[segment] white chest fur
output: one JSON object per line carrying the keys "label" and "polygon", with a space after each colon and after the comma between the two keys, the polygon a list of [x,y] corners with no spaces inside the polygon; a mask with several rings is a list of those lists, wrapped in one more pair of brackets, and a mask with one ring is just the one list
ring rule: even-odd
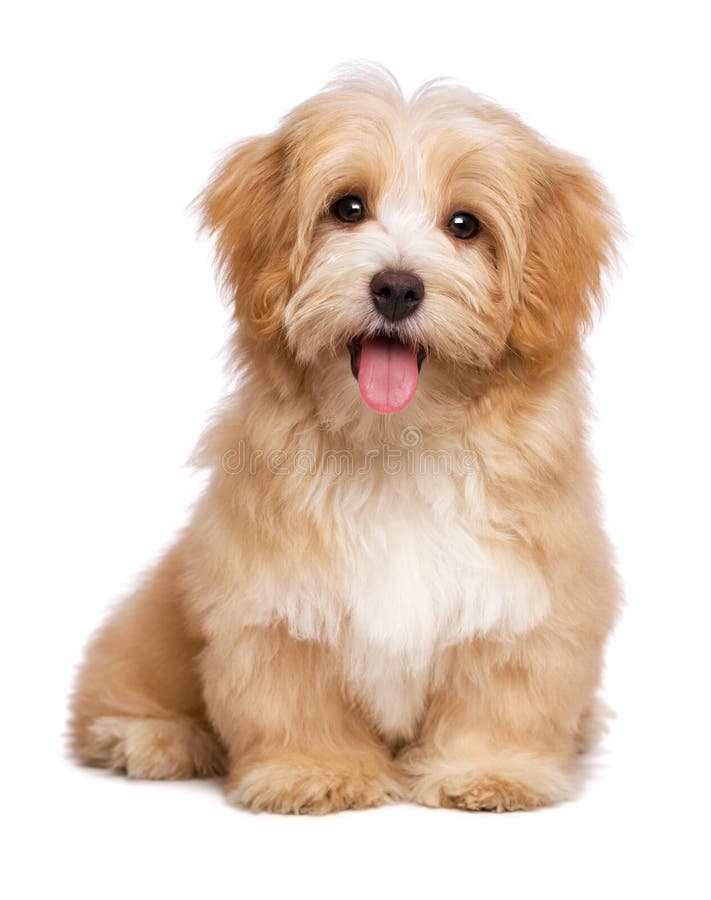
{"label": "white chest fur", "polygon": [[289,570],[288,580],[275,574],[262,587],[259,619],[285,620],[294,636],[331,641],[337,646],[347,684],[371,714],[378,728],[388,738],[411,736],[423,708],[434,659],[443,648],[479,634],[519,634],[533,627],[549,610],[548,589],[539,567],[524,546],[502,537],[494,537],[486,521],[465,501],[461,481],[440,473],[408,482],[405,478],[383,477],[376,485],[364,483],[361,494],[351,486],[322,511],[331,510],[335,550],[326,563],[310,564],[307,559]]}

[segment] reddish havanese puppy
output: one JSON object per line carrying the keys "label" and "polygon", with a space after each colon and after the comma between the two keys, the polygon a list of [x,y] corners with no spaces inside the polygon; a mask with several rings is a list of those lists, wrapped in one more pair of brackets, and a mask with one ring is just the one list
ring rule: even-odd
{"label": "reddish havanese puppy", "polygon": [[600,517],[594,471],[586,444],[586,361],[580,342],[600,303],[601,275],[613,257],[616,226],[608,195],[585,161],[554,148],[510,113],[460,87],[430,83],[408,102],[386,71],[359,67],[290,113],[275,132],[237,145],[198,201],[234,308],[238,387],[204,438],[197,457],[212,477],[189,525],[135,593],[116,610],[89,646],[74,695],[71,734],[77,758],[140,778],[178,778],[225,773],[228,798],[254,810],[321,813],[406,798],[421,804],[501,811],[531,808],[568,798],[573,790],[576,755],[595,739],[602,650],[619,605],[619,588]]}

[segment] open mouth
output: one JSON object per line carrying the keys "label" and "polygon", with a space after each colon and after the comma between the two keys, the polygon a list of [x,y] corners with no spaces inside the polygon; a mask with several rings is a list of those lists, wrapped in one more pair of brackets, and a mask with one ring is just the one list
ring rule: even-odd
{"label": "open mouth", "polygon": [[393,336],[380,335],[373,337],[362,337],[348,341],[352,373],[357,380],[362,398],[370,408],[377,412],[389,414],[401,411],[412,401],[418,385],[419,372],[426,354],[425,348],[406,343]]}

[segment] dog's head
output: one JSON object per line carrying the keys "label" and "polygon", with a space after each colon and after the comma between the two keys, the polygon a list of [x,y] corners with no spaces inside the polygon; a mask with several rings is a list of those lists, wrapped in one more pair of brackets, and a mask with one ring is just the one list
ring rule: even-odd
{"label": "dog's head", "polygon": [[437,84],[426,86],[408,103],[386,72],[359,70],[292,111],[275,133],[240,143],[218,171],[201,198],[205,224],[215,236],[218,261],[245,339],[291,359],[332,421],[364,412],[394,413],[413,403],[431,414],[455,396],[469,395],[491,374],[503,371],[543,372],[578,345],[598,303],[601,272],[613,252],[614,223],[603,187],[583,161],[552,147],[513,115],[461,88]]}

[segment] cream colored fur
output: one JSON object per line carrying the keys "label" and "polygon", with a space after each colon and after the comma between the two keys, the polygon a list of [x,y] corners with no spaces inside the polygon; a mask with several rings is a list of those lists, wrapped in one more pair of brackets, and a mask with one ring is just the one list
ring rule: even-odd
{"label": "cream colored fur", "polygon": [[[373,805],[404,795],[424,804],[500,810],[532,807],[569,797],[575,754],[589,739],[603,646],[618,605],[618,587],[599,517],[594,474],[585,442],[586,364],[580,342],[599,298],[600,273],[613,254],[614,224],[606,194],[585,163],[551,147],[513,116],[462,89],[433,84],[407,103],[387,73],[360,69],[294,111],[274,134],[237,146],[200,200],[236,316],[235,361],[242,371],[241,383],[207,431],[196,460],[211,471],[210,483],[187,528],[138,593],[118,609],[91,644],[78,682],[71,725],[78,758],[140,777],[181,777],[228,769],[228,796],[255,809],[301,813]],[[401,324],[399,337],[428,350],[416,396],[408,408],[388,418],[366,407],[350,370],[346,341],[385,328],[369,298],[368,282],[387,267],[417,271],[427,290],[420,310]],[[334,222],[328,211],[335,198],[356,192],[365,197],[370,216],[353,228]],[[483,225],[472,242],[455,241],[442,225],[457,208],[474,211]]]}

